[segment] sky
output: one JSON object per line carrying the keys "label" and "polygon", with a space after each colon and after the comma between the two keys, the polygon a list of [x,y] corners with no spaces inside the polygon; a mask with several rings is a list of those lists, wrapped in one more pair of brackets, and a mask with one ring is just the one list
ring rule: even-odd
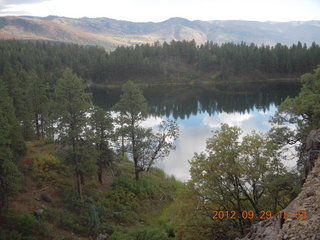
{"label": "sky", "polygon": [[42,16],[54,15],[74,18],[89,17],[106,17],[121,20],[126,20],[136,22],[160,22],[173,17],[182,17],[191,20],[245,20],[268,21],[281,21],[279,22],[295,21],[320,20],[320,0],[89,0],[91,1],[83,0],[0,0],[0,15],[19,15]]}

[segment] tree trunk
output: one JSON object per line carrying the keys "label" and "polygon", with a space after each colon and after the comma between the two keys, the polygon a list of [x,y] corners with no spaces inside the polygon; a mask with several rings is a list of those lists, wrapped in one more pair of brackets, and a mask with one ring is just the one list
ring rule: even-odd
{"label": "tree trunk", "polygon": [[[239,220],[239,224],[240,230],[239,228],[241,235],[244,235],[244,229],[243,222],[243,218],[240,218]],[[241,201],[239,197],[237,197],[237,206],[238,210],[237,208],[238,213],[242,213],[242,210],[240,201]]]}
{"label": "tree trunk", "polygon": [[4,207],[3,209],[3,203],[0,199],[0,226],[4,225],[3,224],[3,213],[4,209],[3,211]]}
{"label": "tree trunk", "polygon": [[98,167],[98,180],[100,184],[103,184],[103,169],[102,165],[101,160],[99,160]]}
{"label": "tree trunk", "polygon": [[125,155],[124,139],[124,137],[122,133],[121,140],[121,152],[123,158]]}
{"label": "tree trunk", "polygon": [[35,115],[36,132],[37,134],[37,139],[40,139],[40,131],[39,116],[37,112]]}
{"label": "tree trunk", "polygon": [[135,171],[135,180],[138,181],[139,181],[139,176],[140,170],[138,168],[138,162],[136,157],[134,157]]}
{"label": "tree trunk", "polygon": [[84,185],[85,185],[85,179],[84,175],[82,171],[79,171],[80,179],[81,184]]}
{"label": "tree trunk", "polygon": [[76,152],[76,144],[75,139],[72,139],[73,161],[75,165],[75,173],[76,177],[77,187],[79,198],[81,201],[83,198],[81,182],[81,176],[80,171],[81,173],[79,166],[78,156]]}
{"label": "tree trunk", "polygon": [[40,120],[40,129],[41,129],[40,133],[43,138],[45,135],[44,122],[44,118],[42,113]]}
{"label": "tree trunk", "polygon": [[76,170],[76,175],[77,185],[78,195],[80,200],[84,199],[83,198],[82,189],[81,181],[81,177],[79,171]]}

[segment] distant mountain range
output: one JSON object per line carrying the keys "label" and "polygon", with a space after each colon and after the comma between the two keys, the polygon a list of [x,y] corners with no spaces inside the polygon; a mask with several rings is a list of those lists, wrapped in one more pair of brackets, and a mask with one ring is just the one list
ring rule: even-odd
{"label": "distant mountain range", "polygon": [[191,21],[181,18],[172,18],[162,22],[157,23],[149,22],[140,23],[116,20],[107,18],[80,18],[78,19],[54,16],[43,17],[35,17],[25,16],[21,17],[13,16],[0,17],[0,39],[19,39],[46,40],[62,42],[71,42],[86,45],[99,45],[111,50],[120,45],[126,46],[144,43],[152,43],[156,41],[186,40],[190,40],[194,39],[198,44],[210,41],[219,43],[230,42],[241,42],[271,45],[278,43],[286,44],[290,45],[299,41],[303,43],[311,44],[313,42],[320,43],[320,21],[274,22],[242,21],[233,20],[197,21]]}

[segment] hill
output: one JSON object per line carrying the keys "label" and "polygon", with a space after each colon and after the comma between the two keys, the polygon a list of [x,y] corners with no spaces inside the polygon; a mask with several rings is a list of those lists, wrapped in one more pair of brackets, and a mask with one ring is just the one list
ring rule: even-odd
{"label": "hill", "polygon": [[104,171],[104,184],[99,184],[94,178],[87,181],[84,188],[85,196],[83,201],[77,200],[72,173],[69,168],[57,155],[64,151],[58,144],[41,141],[27,142],[28,148],[26,156],[18,162],[18,166],[22,174],[19,192],[12,200],[8,210],[5,215],[4,224],[0,226],[0,239],[30,240],[43,239],[62,239],[66,240],[97,239],[129,240],[138,239],[146,240],[171,239],[173,229],[169,222],[167,210],[176,197],[179,189],[183,188],[183,184],[165,174],[161,169],[153,168],[149,173],[143,173],[139,182],[134,181],[134,170],[131,162],[126,159],[118,160],[112,171]]}
{"label": "hill", "polygon": [[212,21],[191,21],[181,18],[172,18],[162,22],[157,23],[151,22],[135,22],[123,21],[107,18],[78,18],[80,19],[53,16],[43,17],[34,17],[26,16],[20,17],[12,16],[0,17],[0,38],[5,39],[22,39],[45,40],[77,43],[84,45],[97,45],[102,46],[109,50],[113,49],[120,45],[127,46],[144,43],[152,43],[156,41],[186,40],[190,40],[194,39],[198,44],[208,41],[212,41],[217,43],[232,42],[239,42],[243,41],[248,43],[265,44],[273,45],[279,43],[290,45],[299,41],[309,44],[313,42],[320,42],[320,21],[292,22],[274,22],[240,21],[233,20],[223,21],[218,20]]}

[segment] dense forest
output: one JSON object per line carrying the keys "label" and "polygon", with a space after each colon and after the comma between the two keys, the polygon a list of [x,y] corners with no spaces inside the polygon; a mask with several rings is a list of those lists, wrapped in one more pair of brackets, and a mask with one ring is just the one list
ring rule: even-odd
{"label": "dense forest", "polygon": [[0,41],[0,75],[5,75],[13,68],[16,75],[24,71],[29,73],[32,69],[40,79],[52,85],[60,76],[62,68],[68,67],[89,83],[122,83],[130,79],[144,80],[149,83],[157,80],[168,81],[177,81],[196,80],[201,77],[205,79],[231,80],[242,75],[254,77],[255,80],[268,76],[269,77],[283,76],[296,77],[315,68],[320,62],[320,47],[315,42],[310,46],[300,43],[289,46],[278,44],[274,46],[258,46],[254,44],[243,44],[227,43],[219,45],[211,42],[198,46],[194,41],[176,41],[160,43],[139,45],[132,47],[118,47],[115,51],[108,53],[102,48],[96,47],[87,47],[71,44],[43,42],[25,42],[10,40],[8,41]]}
{"label": "dense forest", "polygon": [[[254,132],[243,137],[241,129],[223,124],[207,141],[207,147],[203,153],[196,153],[190,161],[191,180],[183,184],[153,166],[175,149],[174,144],[179,137],[179,129],[175,121],[162,121],[156,129],[143,127],[142,123],[152,112],[139,85],[127,79],[176,73],[182,69],[174,69],[174,64],[189,64],[199,71],[219,74],[224,77],[257,71],[270,76],[293,76],[312,70],[320,60],[319,46],[314,44],[308,48],[300,43],[289,47],[278,44],[274,47],[227,43],[220,46],[212,43],[196,46],[194,42],[175,42],[126,48],[122,47],[108,54],[102,48],[41,42],[0,41],[0,239],[30,240],[43,239],[75,239],[150,240],[178,239],[182,240],[229,239],[243,236],[246,228],[259,221],[269,217],[285,207],[300,191],[300,174],[296,171],[287,169],[282,162],[285,157],[284,147],[289,141],[300,142],[299,154],[303,155],[306,136],[311,129],[319,128],[320,86],[320,68],[301,77],[302,90],[297,97],[285,99],[273,119],[274,127],[266,134]],[[106,110],[93,105],[89,86],[93,83],[123,83],[120,99]],[[214,211],[226,213],[232,210],[238,213],[248,213],[238,218],[215,216]],[[287,122],[296,124],[296,131],[282,125]]]}

